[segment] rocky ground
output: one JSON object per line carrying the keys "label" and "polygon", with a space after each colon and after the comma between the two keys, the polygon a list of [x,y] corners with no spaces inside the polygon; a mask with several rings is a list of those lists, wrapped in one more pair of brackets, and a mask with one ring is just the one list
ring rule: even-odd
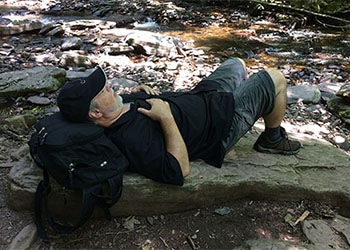
{"label": "rocky ground", "polygon": [[[300,227],[292,228],[285,217],[288,213],[301,214],[307,209],[310,213],[309,218],[326,218],[337,213],[337,208],[330,205],[306,201],[290,202],[260,201],[246,199],[226,204],[221,204],[217,206],[198,209],[176,214],[155,215],[146,217],[136,216],[116,218],[109,222],[102,220],[91,220],[74,234],[67,236],[52,235],[53,241],[53,246],[40,245],[38,241],[34,248],[41,249],[100,249],[104,248],[135,249],[231,249],[242,244],[245,240],[258,238],[267,239],[278,239],[294,242],[308,242]],[[350,153],[349,144],[350,136],[349,127],[340,119],[332,114],[327,108],[326,103],[322,101],[316,104],[307,104],[300,102],[289,104],[285,121],[301,127],[305,133],[328,140],[345,152]],[[21,132],[13,131],[21,136],[11,137],[11,133],[6,132],[0,135],[1,162],[0,175],[0,249],[6,248],[20,231],[34,220],[32,212],[13,211],[8,208],[6,202],[7,175],[12,165],[12,157],[21,146],[25,144],[31,128]],[[168,24],[175,19],[180,20],[183,25],[192,25],[196,23],[203,26],[209,26],[220,20],[204,12],[189,12],[185,10],[181,12],[176,12],[177,6],[173,6],[165,11],[164,5],[159,5],[156,9],[144,8],[151,6],[142,1],[137,1],[134,5],[125,3],[118,10],[118,15],[122,15],[129,20],[130,16],[138,17],[140,22],[145,16],[150,16],[159,23]],[[349,79],[346,58],[335,59],[331,55],[326,67],[322,64],[300,65],[294,62],[289,69],[286,65],[287,60],[283,59],[283,64],[279,65],[287,76],[289,84],[294,84],[300,82],[313,84],[316,75],[336,76],[344,82]],[[246,49],[237,51],[239,55],[246,57],[249,75],[262,67],[270,65],[271,53],[267,55],[258,50],[250,50]],[[97,15],[104,15],[112,9],[108,4],[98,5],[94,1],[84,4],[78,1],[69,2],[73,14],[92,11]],[[23,54],[14,54],[12,59],[3,64],[1,72],[30,67],[32,62]],[[46,8],[45,1],[4,1],[5,5],[22,5],[28,8],[20,8],[17,12],[28,13],[28,9],[32,9],[32,14],[37,14],[38,10]],[[33,107],[21,98],[17,98],[9,107],[0,113],[2,117],[18,114]],[[202,55],[201,59],[215,64],[216,60],[225,58],[229,52],[223,56],[220,52],[213,54],[209,53]],[[62,1],[46,11],[52,13],[60,13],[68,7],[68,2]],[[143,56],[130,56],[133,61],[148,61]],[[58,48],[50,46],[39,53],[44,53]],[[155,85],[162,89],[169,89],[175,86],[163,86]],[[138,74],[137,69],[130,69],[130,73]],[[27,51],[40,51],[28,47]],[[161,79],[171,79],[168,74]],[[180,17],[173,13],[182,13]],[[121,74],[111,70],[110,73]],[[245,13],[237,14],[246,17]],[[201,74],[196,74],[197,80]],[[138,80],[143,79],[141,75]]]}

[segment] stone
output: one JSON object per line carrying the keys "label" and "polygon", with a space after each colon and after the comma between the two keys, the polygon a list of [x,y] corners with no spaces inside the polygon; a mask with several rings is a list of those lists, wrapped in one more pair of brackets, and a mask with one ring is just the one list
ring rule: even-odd
{"label": "stone", "polygon": [[322,100],[327,101],[328,101],[333,98],[334,98],[336,94],[344,84],[345,83],[334,82],[336,83],[322,83],[318,85],[318,87],[321,93],[321,96]]}
{"label": "stone", "polygon": [[39,32],[39,34],[43,35],[46,34],[55,28],[59,26],[61,26],[61,24],[51,23],[50,23],[43,25],[43,26]]}
{"label": "stone", "polygon": [[64,51],[60,58],[59,65],[65,68],[71,67],[75,67],[75,68],[79,67],[90,68],[95,66],[96,64],[89,56],[83,55],[78,52],[80,51]]}
{"label": "stone", "polygon": [[338,234],[336,230],[334,230],[326,220],[305,220],[302,224],[302,229],[307,238],[316,246],[322,249],[348,249],[349,247],[348,243],[344,241],[344,239]]}
{"label": "stone", "polygon": [[345,136],[339,135],[335,135],[333,139],[333,140],[335,144],[336,145],[340,148],[346,151],[349,150],[350,146],[349,142]]}
{"label": "stone", "polygon": [[97,27],[97,26],[103,29],[110,29],[115,27],[116,25],[116,23],[111,21],[107,21],[95,19],[96,20],[90,19],[92,20],[84,19],[80,19],[82,20],[77,20],[71,21],[66,23],[66,26],[73,30],[83,30],[85,29]]}
{"label": "stone", "polygon": [[138,50],[142,53],[148,55],[153,55],[161,57],[170,57],[178,54],[174,40],[175,38],[168,36],[166,36],[151,32],[147,31],[136,31],[130,33],[125,37],[125,41],[130,45],[133,46],[136,51]]}
{"label": "stone", "polygon": [[37,235],[36,226],[34,223],[32,223],[23,228],[19,233],[12,241],[7,250],[17,250],[21,249],[24,250],[29,249],[27,250],[32,249],[32,245],[34,244],[37,239]]}
{"label": "stone", "polygon": [[[350,102],[350,83],[348,82],[344,84],[339,90],[336,94],[337,96],[341,97],[346,100],[344,101]],[[350,107],[350,104],[349,105]]]}
{"label": "stone", "polygon": [[256,239],[254,240],[249,240],[245,242],[240,246],[232,249],[235,250],[243,250],[247,249],[252,250],[283,250],[281,249],[290,250],[328,250],[326,249],[321,249],[315,246],[310,244],[306,244],[295,242],[284,241],[280,240],[264,239]]}
{"label": "stone", "polygon": [[327,102],[328,107],[332,113],[336,116],[341,118],[345,123],[350,124],[350,106],[348,102],[344,101],[344,99],[340,97],[335,97]]}
{"label": "stone", "polygon": [[26,114],[24,115],[19,115],[10,117],[5,119],[6,123],[12,127],[18,129],[23,129],[21,128],[27,129],[32,126],[37,122],[37,120],[35,116],[30,114]]}
{"label": "stone", "polygon": [[64,34],[65,32],[64,27],[63,29],[62,25],[58,25],[52,29],[45,34],[47,36],[58,36],[58,37]]}
{"label": "stone", "polygon": [[125,89],[129,90],[134,87],[138,86],[138,83],[135,81],[129,79],[123,78],[113,78],[115,79],[111,79],[110,84],[117,87],[120,90],[125,90]]}
{"label": "stone", "polygon": [[124,55],[111,56],[109,55],[100,55],[92,59],[100,65],[106,64],[114,68],[120,68],[118,67],[125,68],[126,68],[133,65],[133,63],[128,56]]}
{"label": "stone", "polygon": [[11,19],[9,23],[0,22],[0,36],[13,35],[22,33],[27,32],[32,32],[39,31],[43,26],[42,22],[35,20],[19,20],[11,21]]}
{"label": "stone", "polygon": [[83,43],[81,39],[76,37],[71,37],[73,38],[69,38],[63,39],[61,47],[63,51],[69,50],[80,49]]}
{"label": "stone", "polygon": [[[164,184],[156,182],[134,173],[125,172],[123,182],[123,192],[120,200],[111,209],[112,216],[129,215],[145,215],[178,212],[190,209],[203,207],[247,197],[254,198],[292,201],[305,199],[320,202],[324,201],[339,207],[344,216],[350,216],[350,185],[348,178],[350,173],[349,162],[349,156],[326,141],[301,134],[291,134],[290,138],[297,137],[302,142],[303,147],[297,156],[272,155],[259,153],[253,150],[252,146],[258,135],[249,133],[241,139],[234,149],[227,154],[222,168],[216,168],[208,165],[201,161],[191,161],[191,175],[185,179],[183,187]],[[12,167],[9,176],[9,184],[8,203],[9,207],[15,210],[33,210],[34,194],[38,183],[42,178],[42,173],[29,156],[24,158]],[[81,200],[80,193],[76,191],[63,190],[53,181],[49,202],[54,214],[59,216],[62,209],[68,211],[65,216],[77,216]],[[94,216],[103,216],[103,211],[96,209]],[[67,200],[66,206],[63,200]]]}
{"label": "stone", "polygon": [[304,103],[313,103],[315,104],[319,102],[321,98],[321,93],[317,86],[311,85],[299,85],[295,86],[289,86],[287,89],[288,104],[296,103],[301,101]]}
{"label": "stone", "polygon": [[133,52],[134,50],[135,49],[131,46],[125,43],[117,43],[110,46],[107,46],[103,47],[104,52],[108,54],[109,55],[118,55]]}
{"label": "stone", "polygon": [[57,90],[63,85],[65,81],[66,71],[61,68],[49,66],[40,66],[32,68],[16,71],[1,73],[0,76],[0,95],[7,97],[13,97],[24,96],[30,93],[52,92]]}
{"label": "stone", "polygon": [[78,71],[72,70],[68,70],[66,75],[66,79],[71,80],[82,78],[89,76],[94,70],[94,68],[90,68],[92,69],[87,69],[84,71]]}
{"label": "stone", "polygon": [[41,105],[47,105],[51,103],[51,100],[50,99],[46,97],[40,96],[34,95],[36,96],[31,96],[27,98],[27,101],[34,104]]}
{"label": "stone", "polygon": [[350,247],[350,219],[342,216],[340,215],[336,215],[336,216],[330,223],[331,227],[335,229],[338,233],[340,233],[346,238],[347,242],[347,243]]}

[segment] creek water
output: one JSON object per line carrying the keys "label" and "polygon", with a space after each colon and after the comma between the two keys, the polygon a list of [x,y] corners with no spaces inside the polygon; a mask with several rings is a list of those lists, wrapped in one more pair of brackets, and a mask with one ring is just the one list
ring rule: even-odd
{"label": "creek water", "polygon": [[[325,64],[333,64],[341,66],[348,72],[350,72],[349,60],[350,54],[350,32],[346,31],[326,29],[319,27],[306,26],[295,29],[291,29],[288,25],[271,22],[264,20],[255,20],[241,13],[236,13],[234,17],[229,21],[218,18],[220,15],[211,16],[212,21],[185,25],[160,26],[151,20],[141,24],[143,29],[146,27],[151,31],[157,32],[178,38],[185,43],[195,47],[200,48],[208,55],[222,57],[238,56],[244,58],[248,65],[256,65],[261,64],[274,67],[284,65],[290,65],[295,68],[300,68],[311,64],[322,67]],[[15,20],[38,20],[45,24],[52,23],[63,23],[76,20],[97,19],[96,17],[90,16],[46,16],[29,14],[23,15],[16,15],[7,9],[0,9],[0,13],[5,10],[7,14],[0,17]],[[12,36],[0,37],[0,47],[7,46],[12,46],[13,42],[23,39],[31,41],[30,45],[23,43],[17,43],[15,49],[17,53],[29,46],[35,47],[35,39],[50,39],[48,38],[41,38],[36,34],[19,34]],[[214,13],[220,13],[220,9],[216,9]],[[0,105],[3,106],[8,106],[7,102]]]}
{"label": "creek water", "polygon": [[[191,43],[198,48],[202,48],[206,53],[214,55],[239,56],[248,60],[252,60],[256,61],[262,59],[271,66],[278,64],[285,63],[297,65],[304,65],[313,61],[319,62],[323,60],[336,60],[341,63],[348,61],[350,54],[350,31],[326,29],[321,27],[302,27],[298,29],[289,29],[288,25],[275,23],[262,20],[253,21],[249,16],[241,15],[230,21],[229,24],[223,25],[216,16],[209,24],[205,23],[194,25],[193,24],[186,26],[181,25],[164,26],[160,26],[151,20],[149,22],[148,28],[152,31],[158,32],[179,38],[186,43]],[[14,20],[28,19],[26,20],[39,20],[44,23],[62,23],[75,20],[90,19],[96,19],[96,17],[90,16],[61,16],[17,15],[12,14],[2,17]],[[8,37],[1,37],[1,41],[0,45],[11,42]],[[18,38],[31,36],[28,34],[20,34]],[[217,9],[213,12],[220,13],[220,9]],[[147,28],[147,22],[142,26]],[[0,13],[5,9],[0,9]]]}

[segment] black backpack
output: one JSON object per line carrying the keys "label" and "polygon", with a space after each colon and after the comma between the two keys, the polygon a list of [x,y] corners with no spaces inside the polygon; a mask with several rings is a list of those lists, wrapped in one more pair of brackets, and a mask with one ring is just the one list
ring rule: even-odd
{"label": "black backpack", "polygon": [[[42,223],[42,208],[46,209],[47,220],[52,229],[59,233],[71,233],[86,222],[87,219],[91,216],[95,206],[101,207],[105,212],[107,219],[111,218],[109,208],[119,200],[122,190],[122,175],[128,165],[128,161],[110,139],[105,136],[103,128],[91,123],[73,123],[65,120],[62,114],[58,112],[39,121],[35,126],[35,131],[32,135],[28,143],[30,148],[30,154],[38,166],[43,169],[43,180],[38,184],[35,196],[35,221],[37,228],[39,238],[45,242],[48,242],[48,238]],[[51,190],[49,176],[52,176],[63,188],[73,189],[82,191],[82,203],[79,221],[73,226],[62,225],[56,222],[49,211],[48,206],[48,195]],[[102,190],[106,190],[106,184],[109,191],[106,195]]]}

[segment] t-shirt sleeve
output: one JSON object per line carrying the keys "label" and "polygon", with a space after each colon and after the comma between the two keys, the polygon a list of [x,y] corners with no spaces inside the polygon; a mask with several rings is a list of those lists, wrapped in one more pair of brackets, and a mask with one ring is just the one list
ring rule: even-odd
{"label": "t-shirt sleeve", "polygon": [[[156,122],[136,111],[136,113],[132,112],[132,117],[128,118],[127,121],[118,128],[111,128],[109,137],[114,142],[127,158],[129,162],[129,169],[151,179],[159,182],[177,185],[183,185],[183,177],[179,162],[174,156],[167,151],[162,131],[160,125]],[[137,108],[133,108],[134,111]]]}
{"label": "t-shirt sleeve", "polygon": [[[152,162],[144,164],[141,163],[137,164],[136,169],[147,177],[153,180],[164,183],[178,185],[183,186],[183,177],[181,169],[179,164],[177,160],[173,155],[166,151],[164,151],[163,155],[159,155],[157,159],[152,160]],[[141,171],[140,167],[144,168]]]}
{"label": "t-shirt sleeve", "polygon": [[144,138],[142,144],[135,145],[128,149],[127,148],[127,153],[130,164],[130,170],[141,174],[148,178],[159,182],[177,185],[183,185],[183,177],[179,162],[173,155],[166,150],[163,140],[153,137],[151,142]]}

